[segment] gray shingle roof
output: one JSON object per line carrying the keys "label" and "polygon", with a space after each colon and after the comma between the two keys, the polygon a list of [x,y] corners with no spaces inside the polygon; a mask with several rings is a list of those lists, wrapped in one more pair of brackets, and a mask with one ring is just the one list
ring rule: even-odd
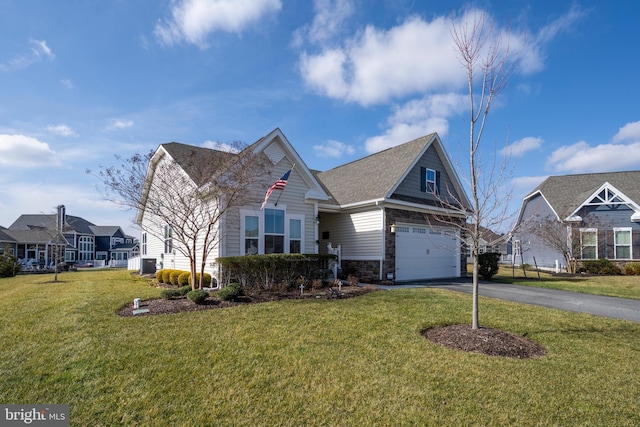
{"label": "gray shingle roof", "polygon": [[333,197],[338,204],[345,205],[370,200],[380,199],[386,197],[399,181],[413,163],[434,138],[436,134],[430,134],[401,145],[396,146],[324,172],[319,172],[315,174],[323,186]]}
{"label": "gray shingle roof", "polygon": [[[25,231],[38,228],[43,228],[53,230],[56,228],[56,214],[22,214],[9,228],[9,230],[16,231],[20,230]],[[65,232],[72,231],[83,234],[94,234],[90,228],[94,224],[82,218],[70,215],[66,215]]]}
{"label": "gray shingle roof", "polygon": [[550,176],[531,192],[528,197],[538,192],[542,193],[548,202],[561,219],[568,217],[581,205],[586,202],[588,197],[606,182],[610,184],[640,206],[640,171],[628,171],[626,172],[614,172],[604,173],[582,174],[559,176]]}
{"label": "gray shingle roof", "polygon": [[169,154],[191,178],[197,184],[202,184],[203,180],[207,178],[197,176],[202,173],[207,173],[212,169],[206,169],[199,166],[206,164],[221,165],[235,157],[233,153],[226,152],[208,148],[189,145],[176,142],[169,142],[161,145]]}

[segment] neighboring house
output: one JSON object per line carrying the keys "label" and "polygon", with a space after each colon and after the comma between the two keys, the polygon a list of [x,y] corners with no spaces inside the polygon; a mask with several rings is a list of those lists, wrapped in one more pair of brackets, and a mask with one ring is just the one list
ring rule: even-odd
{"label": "neighboring house", "polygon": [[[465,213],[470,207],[467,197],[438,136],[432,134],[324,172],[310,171],[280,129],[276,129],[246,149],[267,155],[273,165],[273,177],[281,176],[295,165],[284,190],[272,196],[262,211],[259,204],[231,209],[218,224],[218,233],[223,237],[209,257],[207,271],[216,276],[214,261],[217,257],[278,252],[327,253],[329,243],[334,249],[339,247],[343,273],[352,273],[364,281],[394,280],[398,281],[459,276],[466,273],[465,260],[461,246]],[[157,268],[172,268],[189,270],[189,261],[172,246],[170,230],[164,234],[144,211],[138,211],[138,221],[141,226],[141,259],[155,260]],[[189,157],[207,149],[174,143],[160,145],[152,161],[159,161],[166,156],[181,165],[181,157]],[[264,194],[267,188],[251,189]],[[444,208],[443,199],[449,204]],[[230,154],[219,152],[223,157]]]}
{"label": "neighboring house", "polygon": [[[64,246],[64,254],[61,260],[68,263],[87,264],[109,264],[109,260],[118,261],[110,264],[114,266],[125,266],[128,258],[138,255],[137,243],[134,237],[128,236],[117,226],[97,226],[82,218],[66,214],[66,208],[60,205],[57,214],[23,214],[8,228],[0,230],[0,242],[4,243],[3,234],[11,239],[10,246],[15,256],[27,267],[40,267],[53,265],[55,256],[55,245]],[[62,228],[62,235],[55,233]],[[61,227],[57,222],[59,217],[61,221]]]}
{"label": "neighboring house", "polygon": [[[505,234],[498,234],[487,228],[480,226],[480,236],[478,248],[480,253],[492,252],[501,254],[501,262],[511,262],[511,246],[509,236]],[[471,238],[469,236],[471,224],[467,224],[467,237],[465,240],[465,245],[467,259],[467,263],[471,263],[473,262],[471,254]]]}
{"label": "neighboring house", "polygon": [[634,260],[640,260],[640,171],[632,171],[558,176],[552,176],[548,178],[524,198],[518,218],[512,234],[515,261],[541,267],[558,267],[566,268],[566,260],[556,245],[552,247],[541,239],[535,228],[549,228],[549,219],[558,224],[559,236],[567,242],[576,242],[566,246],[571,248],[575,260],[579,261],[606,258],[622,264]]}

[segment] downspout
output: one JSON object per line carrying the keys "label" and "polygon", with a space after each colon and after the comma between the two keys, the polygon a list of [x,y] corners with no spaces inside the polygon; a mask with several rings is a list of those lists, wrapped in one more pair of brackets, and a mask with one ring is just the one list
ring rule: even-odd
{"label": "downspout", "polygon": [[382,281],[383,277],[383,271],[384,261],[386,253],[386,215],[385,210],[383,205],[381,205],[379,201],[375,201],[376,205],[381,209],[382,226],[381,227],[381,254],[379,268],[379,280]]}
{"label": "downspout", "polygon": [[314,228],[314,238],[313,243],[314,241],[315,254],[319,254],[319,220],[318,203],[317,200],[314,204],[314,216],[313,221],[315,225]]}

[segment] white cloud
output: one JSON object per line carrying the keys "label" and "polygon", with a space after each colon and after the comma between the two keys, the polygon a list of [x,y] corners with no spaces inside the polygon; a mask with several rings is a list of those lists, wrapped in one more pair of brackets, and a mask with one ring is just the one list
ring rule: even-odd
{"label": "white cloud", "polygon": [[50,148],[48,144],[40,141],[34,138],[22,135],[16,135],[0,134],[0,164],[17,168],[50,166],[60,164],[57,154]]}
{"label": "white cloud", "polygon": [[[484,14],[487,21],[487,27],[494,26],[496,33],[501,39],[502,50],[508,48],[520,61],[520,72],[531,73],[544,68],[544,48],[559,34],[573,25],[585,13],[577,7],[573,7],[568,13],[542,28],[532,41],[527,41],[526,32],[499,26],[486,11],[471,9],[452,19],[442,16],[426,21],[419,17],[413,17],[389,29],[381,29],[370,25],[343,42],[341,46],[325,46],[317,53],[301,52],[299,70],[304,81],[313,90],[324,96],[349,102],[355,102],[365,106],[383,103],[393,99],[411,95],[464,89],[466,85],[466,76],[459,62],[459,57],[451,36],[452,23],[458,27]],[[317,19],[324,19],[324,12],[318,11]]]}
{"label": "white cloud", "polygon": [[58,125],[51,125],[47,126],[47,130],[52,133],[58,135],[66,137],[74,137],[78,136],[76,132],[74,131],[68,126],[64,124],[60,124]]}
{"label": "white cloud", "polygon": [[5,63],[0,63],[0,70],[8,71],[26,68],[32,64],[40,62],[44,59],[54,60],[55,56],[51,49],[48,46],[46,40],[38,40],[32,39],[28,42],[32,45],[29,52],[16,56]]}
{"label": "white cloud", "polygon": [[231,153],[238,153],[239,151],[238,147],[236,147],[230,144],[221,142],[207,140],[203,144],[204,147],[220,151]]}
{"label": "white cloud", "polygon": [[239,33],[266,15],[280,10],[282,6],[281,0],[181,0],[173,3],[170,19],[158,22],[155,28],[155,33],[161,42],[167,45],[171,45],[183,41],[204,48],[207,44],[206,40],[209,34],[218,31],[233,33]]}
{"label": "white cloud", "polygon": [[529,151],[536,150],[542,146],[544,140],[538,137],[526,137],[514,142],[503,149],[500,153],[502,155],[519,157],[524,153]]}
{"label": "white cloud", "polygon": [[520,71],[525,74],[530,74],[541,71],[545,66],[544,62],[545,58],[544,50],[547,44],[553,41],[557,36],[563,32],[569,31],[579,20],[586,16],[587,12],[574,3],[569,11],[543,27],[531,38],[521,35],[512,40],[516,50],[521,49]]}
{"label": "white cloud", "polygon": [[394,109],[394,113],[387,119],[387,129],[380,135],[366,139],[365,148],[368,153],[373,153],[404,143],[433,132],[437,132],[442,137],[448,134],[449,126],[448,118],[466,110],[468,100],[466,96],[452,93],[429,96],[419,100],[412,100]]}
{"label": "white cloud", "polygon": [[0,185],[0,198],[2,202],[0,212],[0,225],[7,227],[13,223],[21,214],[53,214],[57,205],[64,204],[68,215],[79,216],[98,225],[120,225],[126,233],[138,236],[131,221],[134,214],[130,212],[125,212],[123,208],[111,202],[101,199],[92,184],[88,185],[84,182],[78,185],[60,183],[40,182],[33,183],[12,181],[10,185]]}
{"label": "white cloud", "polygon": [[67,89],[73,89],[74,87],[74,86],[73,82],[69,79],[64,79],[59,82]]}
{"label": "white cloud", "polygon": [[586,141],[581,141],[571,145],[560,147],[551,154],[547,160],[547,165],[558,173],[580,173],[603,172],[629,170],[635,170],[640,168],[640,141],[627,144],[602,144],[595,146],[590,146]]}
{"label": "white cloud", "polygon": [[313,149],[316,154],[321,157],[339,158],[345,155],[350,155],[355,153],[355,149],[353,146],[345,144],[341,142],[333,140],[329,140],[324,143],[320,145],[314,145]]}
{"label": "white cloud", "polygon": [[352,39],[347,41],[343,49],[327,49],[316,55],[302,54],[300,64],[300,70],[305,81],[311,88],[326,96],[367,105],[385,102],[392,98],[441,88],[458,86],[464,82],[464,75],[455,56],[449,32],[450,28],[448,20],[442,17],[426,22],[418,18],[413,18],[389,30],[380,30],[370,26]]}
{"label": "white cloud", "polygon": [[113,120],[111,124],[107,126],[107,130],[119,129],[123,129],[132,127],[135,123],[131,120],[115,119],[117,120]]}
{"label": "white cloud", "polygon": [[512,180],[512,185],[513,189],[517,191],[522,190],[529,192],[535,188],[549,176],[525,176],[523,177],[517,177]]}
{"label": "white cloud", "polygon": [[324,45],[330,42],[343,31],[345,22],[355,12],[355,7],[352,0],[314,0],[314,8],[315,14],[312,23],[304,26],[295,31],[293,37],[293,45],[299,47],[306,41],[315,44]]}
{"label": "white cloud", "polygon": [[619,130],[613,138],[613,143],[624,141],[640,141],[640,121],[628,123],[621,128]]}

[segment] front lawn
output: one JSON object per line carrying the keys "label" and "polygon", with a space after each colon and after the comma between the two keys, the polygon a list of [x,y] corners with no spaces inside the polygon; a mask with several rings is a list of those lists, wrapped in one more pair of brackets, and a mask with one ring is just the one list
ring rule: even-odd
{"label": "front lawn", "polygon": [[557,275],[529,270],[526,271],[526,278],[522,268],[514,268],[501,266],[497,275],[492,278],[492,281],[498,282],[563,290],[592,294],[616,297],[635,299],[640,299],[640,276],[630,275],[569,275],[563,274]]}
{"label": "front lawn", "polygon": [[51,283],[52,275],[24,276],[0,280],[0,403],[58,403],[71,405],[71,425],[243,426],[480,425],[640,426],[640,324],[480,298],[480,324],[523,335],[547,347],[547,356],[537,359],[521,360],[458,352],[434,344],[420,335],[426,327],[470,322],[470,296],[429,288],[380,291],[344,300],[293,300],[177,314],[137,317],[118,317],[117,310],[137,298],[157,297],[159,291],[124,271],[97,271],[60,274],[61,283]]}

